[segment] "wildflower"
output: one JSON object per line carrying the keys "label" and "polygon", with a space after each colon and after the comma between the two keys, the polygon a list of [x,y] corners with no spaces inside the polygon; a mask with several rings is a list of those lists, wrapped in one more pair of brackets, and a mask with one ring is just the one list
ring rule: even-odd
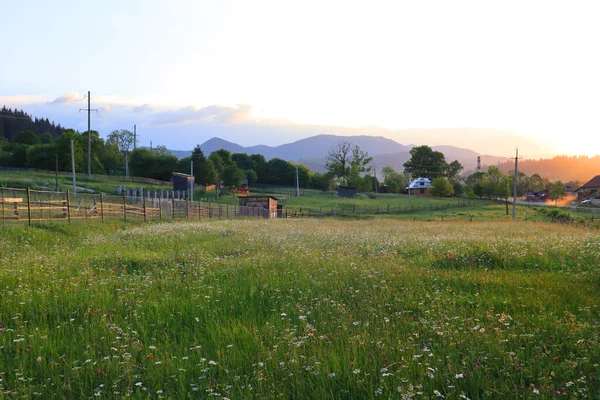
{"label": "wildflower", "polygon": [[300,318],[298,319],[302,320],[306,320],[308,318],[306,316],[302,315],[298,317]]}
{"label": "wildflower", "polygon": [[156,348],[156,346],[150,346],[148,347],[152,350],[155,350]]}
{"label": "wildflower", "polygon": [[532,390],[534,394],[540,394],[540,392],[537,388],[533,388],[533,390]]}
{"label": "wildflower", "polygon": [[360,373],[360,369],[356,369],[352,372],[357,375],[358,374]]}
{"label": "wildflower", "polygon": [[207,363],[210,365],[217,365],[217,362],[212,360],[211,360]]}
{"label": "wildflower", "polygon": [[459,373],[461,374],[456,374],[455,377],[456,379],[460,379],[464,378],[464,377],[463,373]]}
{"label": "wildflower", "polygon": [[434,396],[435,394],[438,398],[439,397],[443,398],[444,397],[438,390],[434,390],[433,394],[434,392]]}
{"label": "wildflower", "polygon": [[566,383],[566,386],[569,387],[573,385],[574,383],[571,381],[570,381]]}
{"label": "wildflower", "polygon": [[360,324],[358,323],[360,322],[357,321],[353,322],[354,327],[355,326],[358,326]]}
{"label": "wildflower", "polygon": [[140,380],[139,382],[135,383],[135,386],[141,387],[143,384]]}

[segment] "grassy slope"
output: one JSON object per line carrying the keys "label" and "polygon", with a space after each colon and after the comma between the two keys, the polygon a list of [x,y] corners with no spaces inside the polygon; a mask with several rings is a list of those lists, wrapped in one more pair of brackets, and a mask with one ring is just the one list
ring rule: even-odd
{"label": "grassy slope", "polygon": [[502,398],[531,397],[538,389],[543,397],[552,397],[556,392],[598,398],[600,302],[597,297],[600,244],[597,232],[551,224],[473,223],[410,223],[390,220],[352,221],[306,219],[274,221],[223,221],[210,223],[129,225],[45,225],[30,229],[14,227],[1,230],[0,389],[24,397],[90,397],[97,393],[105,397],[178,397],[197,390],[199,397],[262,398],[401,398],[434,398],[437,391],[448,398]]}

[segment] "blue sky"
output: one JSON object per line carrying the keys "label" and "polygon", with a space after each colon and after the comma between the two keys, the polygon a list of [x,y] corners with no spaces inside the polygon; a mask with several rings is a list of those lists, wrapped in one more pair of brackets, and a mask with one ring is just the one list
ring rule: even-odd
{"label": "blue sky", "polygon": [[[35,0],[27,2],[3,2],[0,32],[5,42],[0,70],[0,102],[81,130],[86,129],[86,118],[77,112],[85,105],[84,93],[92,90],[92,107],[100,110],[91,123],[104,137],[112,130],[138,125],[142,139],[174,148],[191,148],[215,135],[247,145],[263,143],[281,144],[317,133],[371,134],[375,131],[405,144],[456,145],[491,154],[507,154],[517,145],[531,147],[525,151],[533,155],[592,153],[600,152],[600,121],[597,115],[600,104],[600,59],[596,51],[600,28],[595,19],[600,8],[597,2],[512,1],[492,2],[470,1],[263,1],[108,1],[96,2]],[[408,128],[457,128],[461,127],[492,128],[512,133],[479,138],[441,137]]]}

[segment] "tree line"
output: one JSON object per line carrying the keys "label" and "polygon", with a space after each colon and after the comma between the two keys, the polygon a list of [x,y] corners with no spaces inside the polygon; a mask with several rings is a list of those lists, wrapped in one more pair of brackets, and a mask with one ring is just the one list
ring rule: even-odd
{"label": "tree line", "polygon": [[55,138],[61,135],[65,129],[60,124],[56,124],[52,121],[51,123],[47,118],[33,118],[22,110],[13,110],[4,106],[0,110],[0,143],[3,138],[10,141],[19,133],[25,131],[30,131],[38,135],[47,134],[54,138]]}

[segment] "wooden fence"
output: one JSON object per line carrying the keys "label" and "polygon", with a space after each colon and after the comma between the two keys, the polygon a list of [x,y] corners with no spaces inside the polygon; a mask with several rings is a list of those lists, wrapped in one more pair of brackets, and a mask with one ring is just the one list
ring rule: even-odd
{"label": "wooden fence", "polygon": [[[173,198],[152,197],[147,193],[142,197],[121,195],[85,194],[74,195],[69,192],[59,192],[24,189],[0,188],[0,219],[3,224],[27,222],[30,226],[35,221],[65,221],[70,223],[77,220],[90,221],[121,220],[125,221],[138,220],[148,221],[153,220],[182,219],[200,221],[204,220],[238,218],[270,218],[269,210],[256,207],[246,207],[235,205],[219,204]],[[278,217],[285,217],[284,212],[279,212]]]}

